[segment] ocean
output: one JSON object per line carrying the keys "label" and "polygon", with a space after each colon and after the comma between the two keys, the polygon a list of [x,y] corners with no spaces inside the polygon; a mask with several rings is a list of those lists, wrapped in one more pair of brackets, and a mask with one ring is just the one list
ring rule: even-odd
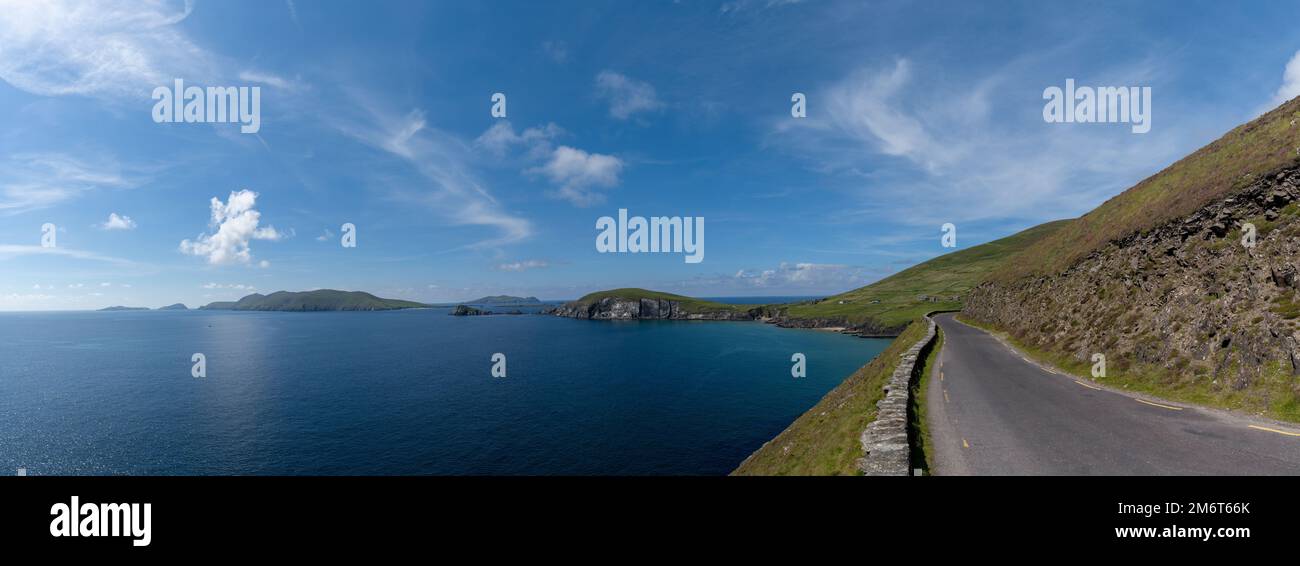
{"label": "ocean", "polygon": [[[865,339],[821,331],[787,329],[751,322],[644,321],[602,322],[534,315],[453,317],[444,308],[379,312],[272,312],[168,311],[0,313],[0,469],[36,475],[438,475],[724,475],[889,343],[883,339]],[[798,351],[807,357],[807,378],[791,377],[791,356]],[[206,377],[191,377],[194,353],[206,357]],[[493,354],[504,353],[506,377],[492,377]]]}

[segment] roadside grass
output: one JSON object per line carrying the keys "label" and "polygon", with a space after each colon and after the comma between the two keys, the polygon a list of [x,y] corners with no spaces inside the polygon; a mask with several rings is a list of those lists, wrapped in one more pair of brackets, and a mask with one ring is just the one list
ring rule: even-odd
{"label": "roadside grass", "polygon": [[[1208,374],[1209,368],[1201,362],[1189,362],[1179,370],[1148,364],[1132,364],[1128,360],[1107,358],[1107,376],[1100,378],[1091,377],[1091,362],[1082,362],[1069,355],[1029,345],[992,325],[970,318],[963,313],[956,316],[959,321],[984,330],[1002,338],[1032,359],[1055,367],[1078,378],[1160,399],[1238,412],[1287,422],[1300,423],[1300,380],[1291,375],[1285,363],[1278,361],[1269,362],[1250,387],[1236,389],[1228,382],[1232,377],[1215,379]],[[1228,368],[1227,375],[1235,375],[1235,368]]]}
{"label": "roadside grass", "polygon": [[855,462],[863,455],[860,434],[877,415],[876,403],[884,396],[883,385],[892,374],[906,350],[926,335],[926,323],[921,320],[912,323],[882,352],[828,393],[814,406],[799,417],[787,428],[748,457],[731,475],[782,476],[805,476],[860,475]]}
{"label": "roadside grass", "polygon": [[932,443],[928,420],[928,386],[932,370],[936,363],[944,342],[943,330],[936,325],[936,337],[928,353],[921,361],[919,368],[920,373],[916,382],[912,384],[911,405],[909,412],[909,431],[912,468],[922,470],[925,475],[930,475],[931,451]]}

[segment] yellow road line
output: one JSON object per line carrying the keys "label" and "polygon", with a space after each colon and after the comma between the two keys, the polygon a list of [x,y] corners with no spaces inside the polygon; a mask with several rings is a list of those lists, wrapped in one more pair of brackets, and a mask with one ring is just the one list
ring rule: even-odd
{"label": "yellow road line", "polygon": [[1096,390],[1101,390],[1101,388],[1078,380],[1075,380],[1075,383]]}
{"label": "yellow road line", "polygon": [[1177,407],[1156,403],[1143,400],[1144,399],[1135,398],[1133,399],[1137,401],[1149,405],[1177,411],[1181,411],[1183,409],[1181,407]]}
{"label": "yellow road line", "polygon": [[940,377],[941,381],[944,381],[944,374],[941,370],[940,372]]}
{"label": "yellow road line", "polygon": [[949,400],[948,393],[945,388],[945,390],[943,390],[944,399],[946,404]]}
{"label": "yellow road line", "polygon": [[1271,428],[1253,425],[1249,425],[1249,428],[1290,436],[1300,437],[1300,433],[1296,433],[1279,430]]}
{"label": "yellow road line", "polygon": [[968,443],[964,437],[962,440],[964,449],[965,448],[970,448],[969,444]]}

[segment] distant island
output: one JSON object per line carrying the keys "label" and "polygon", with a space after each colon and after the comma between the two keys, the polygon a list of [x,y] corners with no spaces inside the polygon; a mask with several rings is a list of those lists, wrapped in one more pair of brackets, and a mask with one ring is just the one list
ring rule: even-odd
{"label": "distant island", "polygon": [[156,310],[189,310],[187,306],[182,303],[176,303],[168,306],[160,307]]}
{"label": "distant island", "polygon": [[367,292],[323,289],[314,291],[296,292],[280,291],[265,295],[255,293],[244,297],[236,301],[218,301],[202,306],[199,310],[299,311],[370,311],[424,308],[429,305],[420,302],[381,298]]}
{"label": "distant island", "polygon": [[521,297],[505,295],[496,295],[494,296],[487,296],[471,301],[466,301],[460,304],[475,305],[531,305],[543,303],[536,297]]}
{"label": "distant island", "polygon": [[101,311],[146,311],[151,309],[144,307],[109,306],[98,310]]}

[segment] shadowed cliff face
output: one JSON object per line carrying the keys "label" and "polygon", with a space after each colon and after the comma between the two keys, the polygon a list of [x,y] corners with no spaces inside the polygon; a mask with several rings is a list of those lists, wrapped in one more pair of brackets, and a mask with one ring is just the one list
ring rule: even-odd
{"label": "shadowed cliff face", "polygon": [[[1095,352],[1105,355],[1109,373],[1127,374],[1130,380],[1215,396],[1253,409],[1295,405],[1300,395],[1295,375],[1300,372],[1300,269],[1300,172],[1291,168],[1259,178],[1241,190],[1213,202],[1191,214],[1109,243],[1056,275],[983,283],[970,292],[963,313],[1005,330],[1028,345],[1089,364]],[[1253,224],[1257,230],[1255,247],[1243,246],[1243,223]]]}

